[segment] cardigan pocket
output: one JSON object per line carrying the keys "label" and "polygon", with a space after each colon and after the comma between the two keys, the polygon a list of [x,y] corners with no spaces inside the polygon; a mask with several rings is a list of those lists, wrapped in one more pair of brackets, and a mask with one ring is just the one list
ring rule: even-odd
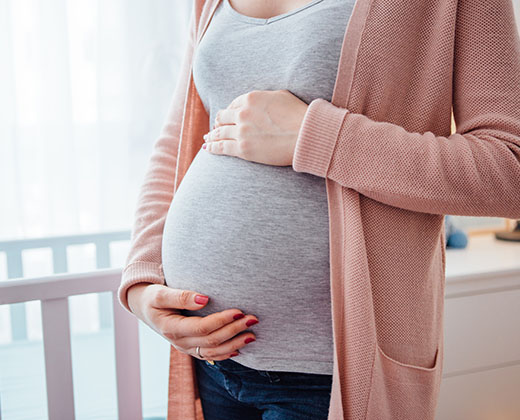
{"label": "cardigan pocket", "polygon": [[441,377],[441,362],[442,352],[439,344],[436,351],[434,365],[430,368],[402,363],[388,356],[376,341],[376,350],[372,375],[371,387],[367,410],[366,420],[434,420]]}

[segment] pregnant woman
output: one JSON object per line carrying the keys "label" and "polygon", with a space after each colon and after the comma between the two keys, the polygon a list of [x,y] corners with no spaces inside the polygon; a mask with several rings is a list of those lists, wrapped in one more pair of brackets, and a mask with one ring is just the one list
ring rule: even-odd
{"label": "pregnant woman", "polygon": [[[406,6],[407,2],[366,0],[303,0],[297,1],[195,0],[191,23],[190,41],[172,106],[141,191],[130,251],[118,296],[123,306],[173,344],[170,366],[169,419],[198,420],[270,419],[433,420],[442,372],[443,340],[442,322],[444,281],[444,214],[520,218],[520,184],[520,47],[509,0],[496,0],[500,8],[475,0],[442,0]],[[451,103],[459,131],[449,134]],[[195,404],[200,397],[202,414]],[[349,104],[349,109],[332,104]]]}
{"label": "pregnant woman", "polygon": [[[311,174],[293,171],[290,153],[284,153],[289,136],[274,135],[262,151],[251,148],[250,155],[271,164],[246,160],[228,154],[236,145],[238,116],[234,107],[247,99],[242,95],[255,90],[273,91],[286,88],[301,101],[281,102],[279,114],[260,117],[253,122],[263,128],[271,124],[289,125],[282,106],[300,110],[300,123],[308,103],[319,96],[331,101],[345,26],[353,7],[353,0],[315,0],[296,3],[252,2],[223,0],[217,9],[194,57],[193,79],[210,118],[210,126],[216,128],[207,135],[207,143],[199,150],[174,197],[164,226],[162,256],[166,284],[172,288],[202,291],[211,298],[204,308],[183,313],[192,316],[205,316],[231,308],[241,308],[260,322],[251,329],[253,335],[243,333],[231,341],[235,348],[220,343],[224,354],[201,341],[196,350],[186,342],[187,351],[196,357],[200,393],[206,419],[260,419],[263,411],[265,419],[327,419],[332,379],[333,357],[328,241],[328,215],[325,179]],[[281,101],[279,92],[256,97],[260,105],[264,101]],[[229,141],[220,150],[217,141],[224,139]],[[201,208],[205,209],[203,219],[196,210]],[[291,6],[289,11],[272,15],[276,11],[284,10]],[[257,127],[249,125],[251,136]],[[262,121],[267,116],[273,121]]]}

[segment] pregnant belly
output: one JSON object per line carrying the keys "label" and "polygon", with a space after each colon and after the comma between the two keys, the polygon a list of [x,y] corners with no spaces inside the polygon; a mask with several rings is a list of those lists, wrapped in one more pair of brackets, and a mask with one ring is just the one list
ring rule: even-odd
{"label": "pregnant belly", "polygon": [[162,249],[162,260],[166,283],[170,287],[195,291],[210,296],[207,306],[197,311],[184,311],[185,315],[203,316],[226,309],[235,308],[257,316],[260,321],[257,328],[280,328],[287,316],[298,321],[302,328],[316,323],[318,315],[327,326],[330,322],[329,244],[328,212],[325,179],[310,174],[296,172],[290,167],[280,167],[261,164],[226,155],[213,155],[201,149],[191,164],[174,196],[164,226]]}

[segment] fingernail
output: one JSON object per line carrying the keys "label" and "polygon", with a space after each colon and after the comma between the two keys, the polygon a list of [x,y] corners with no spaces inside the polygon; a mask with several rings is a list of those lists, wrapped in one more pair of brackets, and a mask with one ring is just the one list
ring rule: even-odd
{"label": "fingernail", "polygon": [[206,149],[206,144],[205,142],[202,146],[203,149]]}
{"label": "fingernail", "polygon": [[230,357],[238,356],[240,354],[237,352],[232,354],[231,353]]}
{"label": "fingernail", "polygon": [[246,326],[248,326],[248,327],[253,325],[259,322],[259,321],[255,319],[251,319],[246,322]]}
{"label": "fingernail", "polygon": [[208,296],[200,295],[196,295],[194,301],[198,304],[203,304],[207,303],[209,298]]}
{"label": "fingernail", "polygon": [[249,336],[246,340],[245,338],[245,343],[247,344],[251,342],[256,341],[254,338],[250,337]]}
{"label": "fingernail", "polygon": [[245,315],[241,313],[239,313],[235,315],[232,317],[236,320],[240,319],[244,317],[245,317]]}

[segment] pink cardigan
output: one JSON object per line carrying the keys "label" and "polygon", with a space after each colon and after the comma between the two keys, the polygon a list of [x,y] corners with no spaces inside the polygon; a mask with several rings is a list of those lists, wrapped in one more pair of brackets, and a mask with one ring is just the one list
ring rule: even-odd
{"label": "pink cardigan", "polygon": [[[444,354],[443,323],[445,275],[444,214],[520,218],[520,42],[511,0],[440,0],[416,3],[399,0],[357,0],[345,33],[332,102],[319,98],[311,102],[302,124],[294,156],[293,170],[325,177],[329,208],[332,317],[334,340],[334,368],[329,420],[433,420],[439,393]],[[161,244],[164,221],[174,193],[203,142],[202,135],[209,130],[209,118],[195,89],[191,72],[192,54],[220,0],[195,0],[190,25],[190,39],[164,128],[157,140],[138,202],[131,246],[119,291],[120,302],[128,311],[126,292],[129,286],[141,282],[165,284],[161,263]],[[171,348],[168,420],[203,420],[192,357]],[[451,132],[452,110],[457,132]]]}

